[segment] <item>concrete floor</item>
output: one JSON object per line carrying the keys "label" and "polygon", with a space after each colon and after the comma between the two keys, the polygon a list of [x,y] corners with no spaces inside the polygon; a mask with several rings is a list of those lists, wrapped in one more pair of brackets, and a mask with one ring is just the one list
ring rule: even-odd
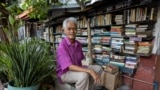
{"label": "concrete floor", "polygon": [[4,90],[4,88],[0,80],[0,90]]}

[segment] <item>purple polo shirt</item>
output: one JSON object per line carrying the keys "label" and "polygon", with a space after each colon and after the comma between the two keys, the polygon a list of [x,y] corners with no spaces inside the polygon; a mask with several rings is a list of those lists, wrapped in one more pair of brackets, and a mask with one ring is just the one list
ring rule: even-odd
{"label": "purple polo shirt", "polygon": [[81,62],[84,58],[83,52],[82,51],[82,47],[80,43],[79,41],[78,43],[77,39],[74,44],[75,45],[71,44],[71,43],[67,37],[65,37],[61,42],[58,47],[57,49],[57,53],[56,57],[57,65],[56,69],[58,78],[60,78],[62,74],[63,74],[69,70],[68,68],[71,64],[72,65],[82,66]]}

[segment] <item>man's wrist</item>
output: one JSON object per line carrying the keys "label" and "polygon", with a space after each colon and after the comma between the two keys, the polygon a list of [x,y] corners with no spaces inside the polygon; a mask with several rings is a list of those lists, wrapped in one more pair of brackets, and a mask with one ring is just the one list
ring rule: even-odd
{"label": "man's wrist", "polygon": [[91,74],[92,72],[92,70],[91,69],[87,69],[87,73]]}

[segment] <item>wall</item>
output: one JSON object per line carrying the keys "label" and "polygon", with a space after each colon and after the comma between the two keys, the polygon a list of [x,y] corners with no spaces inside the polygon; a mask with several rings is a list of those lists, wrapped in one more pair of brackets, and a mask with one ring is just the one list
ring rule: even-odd
{"label": "wall", "polygon": [[[158,48],[158,45],[160,49],[160,6],[160,5],[159,3],[158,8],[157,21],[155,25],[154,31],[156,31],[154,33],[155,37],[153,50],[152,53],[156,54],[156,52]],[[158,53],[160,54],[160,50],[159,51]],[[160,2],[160,1],[159,0],[159,2]]]}

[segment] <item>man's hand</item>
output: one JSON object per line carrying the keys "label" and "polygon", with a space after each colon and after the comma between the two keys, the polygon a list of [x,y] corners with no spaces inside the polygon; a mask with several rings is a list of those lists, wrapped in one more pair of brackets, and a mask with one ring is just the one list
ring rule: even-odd
{"label": "man's hand", "polygon": [[100,77],[96,72],[91,69],[84,68],[74,65],[70,65],[69,68],[69,70],[80,72],[86,72],[90,74],[94,80],[94,83],[98,85],[101,85],[101,81]]}
{"label": "man's hand", "polygon": [[100,77],[95,71],[91,70],[90,69],[89,73],[93,78],[94,79],[94,83],[100,85],[101,84],[101,80]]}

